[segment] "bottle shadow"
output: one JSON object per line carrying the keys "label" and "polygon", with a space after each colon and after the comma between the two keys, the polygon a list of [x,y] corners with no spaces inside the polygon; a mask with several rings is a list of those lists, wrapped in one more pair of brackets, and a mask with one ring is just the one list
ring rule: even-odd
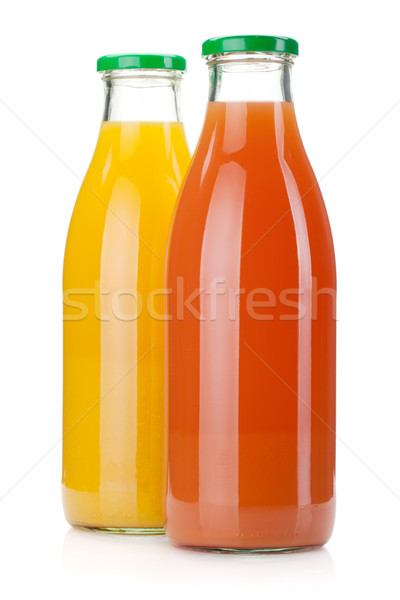
{"label": "bottle shadow", "polygon": [[335,577],[333,561],[327,547],[311,551],[289,554],[218,554],[181,549],[171,545],[165,535],[149,536],[139,536],[104,534],[70,528],[65,534],[61,559],[61,568],[65,575],[94,577],[105,576],[130,578],[135,581],[135,585],[146,585],[151,581],[154,585],[193,586],[208,589],[211,584],[217,587],[225,584],[248,590],[261,585],[295,587],[302,584],[316,588],[333,585]]}

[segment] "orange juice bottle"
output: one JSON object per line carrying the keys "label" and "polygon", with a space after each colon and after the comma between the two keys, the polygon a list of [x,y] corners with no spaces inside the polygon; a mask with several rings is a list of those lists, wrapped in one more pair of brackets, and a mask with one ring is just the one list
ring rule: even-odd
{"label": "orange juice bottle", "polygon": [[169,309],[172,319],[169,324],[169,482],[166,534],[178,545],[239,551],[276,551],[324,545],[332,533],[335,508],[335,263],[331,232],[322,196],[301,141],[292,100],[291,69],[299,46],[290,38],[263,36],[240,36],[208,40],[202,45],[210,73],[210,95],[203,130],[181,193],[173,227],[168,267]]}
{"label": "orange juice bottle", "polygon": [[96,529],[134,533],[163,533],[165,517],[166,461],[164,450],[164,301],[160,291],[163,287],[165,254],[170,224],[180,186],[189,162],[189,154],[179,113],[179,89],[186,60],[176,55],[111,55],[98,59],[98,71],[102,72],[105,89],[104,116],[94,156],[81,188],[72,217],[66,245],[63,282],[64,298],[64,389],[62,490],[65,515],[70,524]]}

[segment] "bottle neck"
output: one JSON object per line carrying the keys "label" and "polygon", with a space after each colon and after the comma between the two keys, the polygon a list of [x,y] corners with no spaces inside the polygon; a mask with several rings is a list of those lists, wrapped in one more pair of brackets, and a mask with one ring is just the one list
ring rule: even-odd
{"label": "bottle neck", "polygon": [[293,56],[285,54],[280,54],[265,52],[247,52],[239,53],[235,52],[208,56],[207,63],[209,70],[210,81],[209,102],[292,102],[291,77],[291,68],[293,64]]}
{"label": "bottle neck", "polygon": [[103,116],[103,121],[169,122],[180,122],[180,85],[183,73],[177,71],[134,69],[120,69],[105,72],[102,77],[104,84],[105,102]]}

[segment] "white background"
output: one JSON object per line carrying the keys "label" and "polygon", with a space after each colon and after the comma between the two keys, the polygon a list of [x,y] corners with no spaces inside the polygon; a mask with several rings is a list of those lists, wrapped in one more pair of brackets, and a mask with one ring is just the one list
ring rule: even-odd
{"label": "white background", "polygon": [[[397,1],[317,0],[191,2],[178,0],[8,1],[2,3],[0,31],[0,253],[1,264],[0,324],[0,595],[4,598],[53,598],[243,597],[312,598],[399,597],[400,470],[399,325],[399,237],[400,112],[399,19]],[[62,367],[61,273],[66,234],[76,195],[93,151],[101,118],[103,93],[96,67],[97,56],[117,52],[179,52],[188,58],[189,72],[184,81],[183,114],[192,150],[201,127],[207,96],[207,69],[200,57],[201,43],[210,36],[252,33],[288,35],[300,41],[300,56],[294,68],[295,103],[303,139],[326,200],[336,246],[339,288],[338,359],[338,387],[337,518],[333,537],[323,550],[295,555],[245,557],[203,554],[175,549],[164,537],[140,539],[92,534],[71,530],[63,518],[60,493],[61,461]]]}

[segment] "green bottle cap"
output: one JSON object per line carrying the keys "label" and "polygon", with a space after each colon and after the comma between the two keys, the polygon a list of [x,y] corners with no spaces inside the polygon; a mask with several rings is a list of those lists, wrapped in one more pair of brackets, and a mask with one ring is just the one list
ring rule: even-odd
{"label": "green bottle cap", "polygon": [[280,36],[272,36],[250,35],[248,36],[240,36],[218,37],[209,39],[202,44],[202,56],[206,56],[215,54],[237,52],[246,52],[250,51],[257,52],[271,52],[295,55],[299,54],[298,42],[291,38]]}
{"label": "green bottle cap", "polygon": [[114,54],[100,57],[97,62],[97,71],[103,71],[119,69],[154,69],[175,70],[184,72],[186,69],[186,61],[182,56],[169,54]]}

